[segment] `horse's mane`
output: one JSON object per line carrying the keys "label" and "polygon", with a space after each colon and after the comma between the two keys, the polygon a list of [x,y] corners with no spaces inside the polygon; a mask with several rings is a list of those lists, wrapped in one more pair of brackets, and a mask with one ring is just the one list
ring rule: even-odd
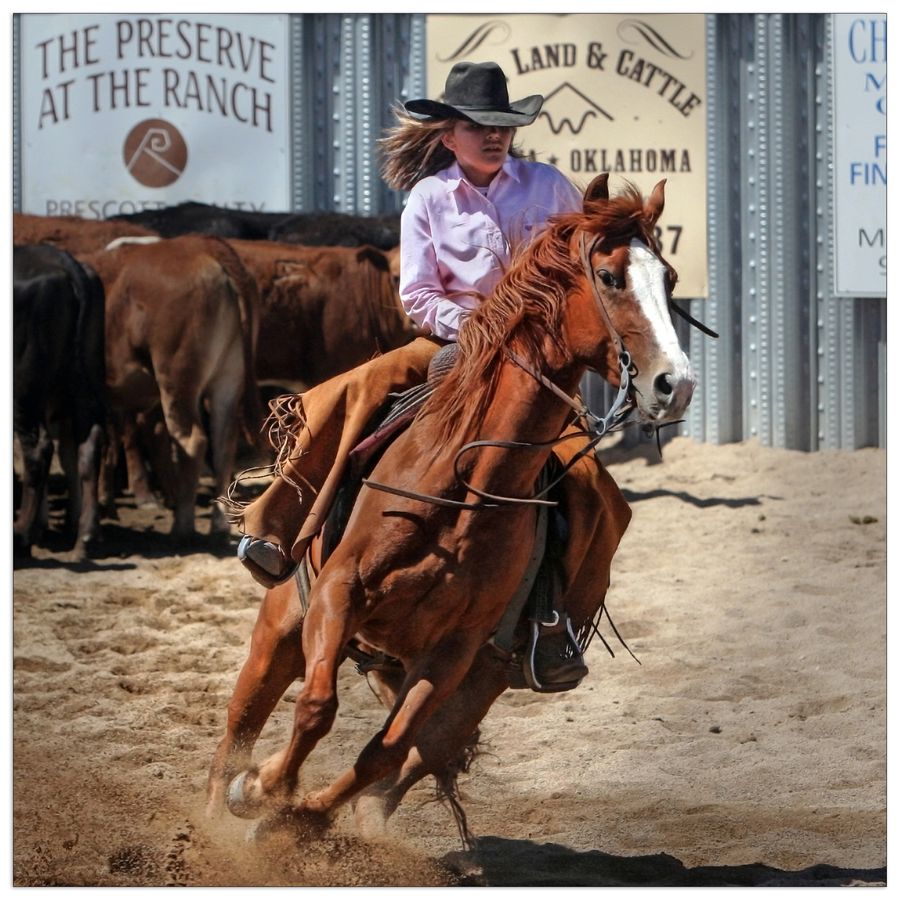
{"label": "horse's mane", "polygon": [[573,236],[579,229],[601,237],[601,246],[616,246],[638,237],[656,250],[659,245],[648,226],[642,194],[629,182],[622,193],[609,200],[587,200],[582,211],[552,216],[545,231],[517,254],[510,267],[492,293],[466,320],[459,333],[459,359],[422,410],[422,416],[429,416],[437,431],[436,450],[454,436],[466,438],[483,418],[495,391],[502,357],[513,340],[517,340],[522,355],[538,368],[544,342],[549,336],[566,357],[569,353],[559,341],[559,325],[565,299],[574,289],[583,272],[580,258],[572,253],[570,247]]}

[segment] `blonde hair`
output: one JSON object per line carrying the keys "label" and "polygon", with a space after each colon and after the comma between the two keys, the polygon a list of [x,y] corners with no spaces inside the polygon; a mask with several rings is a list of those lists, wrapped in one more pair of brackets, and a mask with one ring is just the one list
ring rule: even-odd
{"label": "blonde hair", "polygon": [[[442,134],[452,130],[459,118],[420,118],[412,115],[399,103],[391,108],[398,123],[386,130],[385,135],[378,143],[382,158],[380,167],[382,178],[390,188],[400,191],[408,191],[419,181],[442,170],[455,161],[455,155],[442,143]],[[519,157],[523,155],[517,147],[510,146],[509,156]]]}

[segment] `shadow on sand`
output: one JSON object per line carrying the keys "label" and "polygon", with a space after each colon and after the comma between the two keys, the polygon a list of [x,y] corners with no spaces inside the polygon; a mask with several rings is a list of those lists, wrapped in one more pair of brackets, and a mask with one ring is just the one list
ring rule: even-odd
{"label": "shadow on sand", "polygon": [[478,838],[473,852],[452,854],[444,858],[444,864],[454,872],[462,885],[500,887],[550,886],[571,887],[576,886],[617,887],[694,886],[698,887],[723,886],[873,886],[886,884],[886,867],[871,869],[851,869],[821,864],[797,871],[788,871],[757,863],[737,866],[703,866],[690,868],[668,854],[629,857],[610,855],[597,850],[578,851],[559,845],[491,837]]}
{"label": "shadow on sand", "polygon": [[[100,538],[89,550],[88,558],[78,561],[73,554],[74,536],[64,526],[66,500],[64,485],[60,475],[51,476],[48,491],[48,526],[35,543],[36,552],[24,556],[14,555],[14,568],[67,568],[76,574],[131,569],[136,565],[125,558],[133,556],[149,559],[175,558],[201,554],[222,558],[232,557],[236,551],[238,535],[209,534],[209,523],[215,494],[207,478],[198,489],[196,511],[197,534],[178,538],[171,535],[172,513],[162,502],[155,506],[139,508],[131,495],[121,495],[116,498],[114,511],[103,511],[100,526]],[[20,488],[17,478],[13,487]]]}

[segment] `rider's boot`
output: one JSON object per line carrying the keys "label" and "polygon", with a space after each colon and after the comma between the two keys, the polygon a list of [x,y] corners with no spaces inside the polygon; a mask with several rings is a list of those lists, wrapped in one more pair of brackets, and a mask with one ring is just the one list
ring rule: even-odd
{"label": "rider's boot", "polygon": [[244,535],[238,544],[237,555],[239,560],[250,573],[255,580],[266,588],[270,588],[282,583],[293,575],[297,565],[276,543],[249,535]]}
{"label": "rider's boot", "polygon": [[530,632],[523,669],[526,680],[532,689],[539,692],[555,692],[573,689],[588,674],[581,648],[576,640],[569,617],[563,606],[562,560],[568,536],[568,524],[561,510],[557,508],[551,515],[548,525],[545,555],[536,580],[532,596],[533,605],[530,626]]}
{"label": "rider's boot", "polygon": [[582,652],[573,633],[570,620],[564,612],[555,624],[549,625],[538,622],[532,622],[532,637],[528,645],[525,673],[532,689],[541,692],[555,692],[573,689],[589,673]]}

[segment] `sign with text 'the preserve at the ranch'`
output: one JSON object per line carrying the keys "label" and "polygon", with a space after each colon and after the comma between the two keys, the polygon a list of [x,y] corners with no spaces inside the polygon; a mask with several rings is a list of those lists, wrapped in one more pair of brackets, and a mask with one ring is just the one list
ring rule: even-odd
{"label": "sign with text 'the preserve at the ranch'", "polygon": [[666,179],[666,210],[660,222],[662,249],[679,272],[678,297],[707,297],[706,218],[706,34],[704,14],[647,14],[619,15],[599,14],[429,15],[427,19],[428,97],[439,99],[452,64],[461,61],[496,61],[507,75],[511,101],[538,93],[546,98],[536,123],[517,132],[516,142],[530,157],[555,165],[583,189],[600,172],[611,172],[610,187],[614,193],[626,178],[648,195],[658,180]]}
{"label": "sign with text 'the preserve at the ranch'", "polygon": [[100,218],[192,200],[239,208],[277,210],[290,208],[290,167],[288,29],[286,15],[110,14],[21,14],[21,172],[23,212]]}

